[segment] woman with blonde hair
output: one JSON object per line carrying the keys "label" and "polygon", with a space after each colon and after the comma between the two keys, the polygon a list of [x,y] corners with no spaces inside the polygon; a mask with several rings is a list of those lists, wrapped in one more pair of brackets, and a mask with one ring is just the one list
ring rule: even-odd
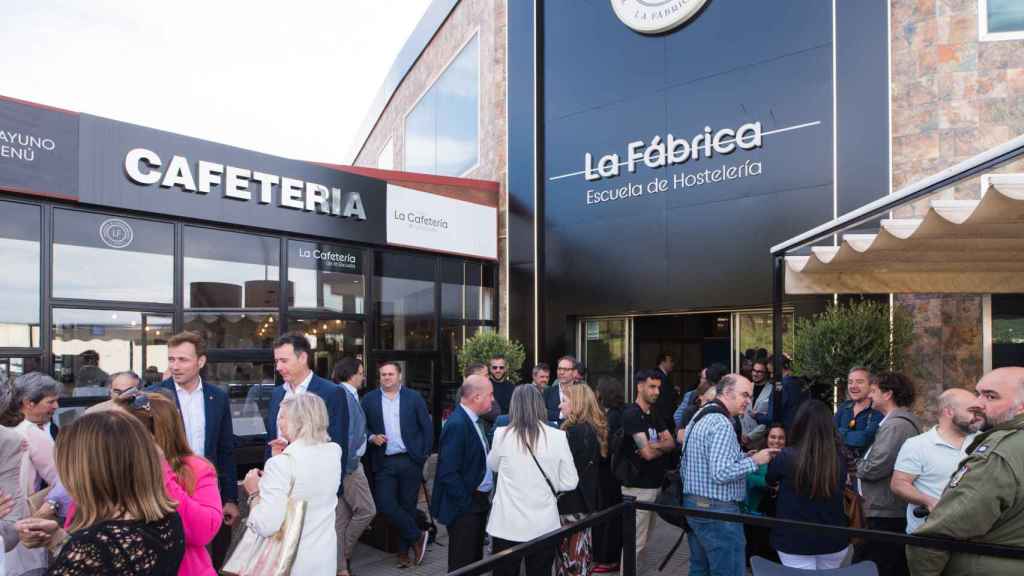
{"label": "woman with blonde hair", "polygon": [[[558,507],[562,526],[571,524],[598,510],[599,472],[600,458],[607,456],[608,449],[607,424],[605,416],[599,405],[595,394],[589,385],[583,384],[567,389],[560,405],[560,415],[563,420],[562,429],[565,431],[579,481],[575,490],[564,495],[559,501]],[[561,542],[555,565],[557,576],[570,576],[589,575],[593,571],[592,530],[588,528],[566,538]]]}
{"label": "woman with blonde hair", "polygon": [[254,468],[245,476],[244,487],[250,498],[251,508],[247,521],[248,527],[264,538],[278,532],[284,523],[289,497],[306,502],[307,506],[301,534],[291,573],[306,576],[334,576],[337,565],[335,518],[337,495],[341,481],[342,448],[331,441],[327,432],[328,418],[325,402],[316,394],[301,394],[283,399],[277,419],[277,425],[285,442],[271,441],[272,457],[266,462],[264,472]]}
{"label": "woman with blonde hair", "polygon": [[[55,447],[56,465],[59,475],[76,505],[76,512],[70,524],[70,533],[47,574],[61,576],[102,574],[171,576],[177,573],[185,550],[185,538],[181,520],[164,486],[160,455],[151,437],[136,418],[119,411],[106,411],[83,415],[60,432]],[[30,537],[54,532],[57,524],[51,520],[30,519],[33,526],[18,526]],[[35,524],[48,523],[46,529]]]}
{"label": "woman with blonde hair", "polygon": [[163,455],[162,465],[165,486],[170,496],[177,504],[177,511],[182,521],[185,540],[185,553],[178,572],[178,576],[216,576],[216,571],[206,547],[218,532],[223,520],[223,512],[215,467],[205,459],[194,454],[188,443],[180,414],[174,402],[162,394],[133,391],[122,395],[115,400],[115,404],[137,418],[149,432]]}

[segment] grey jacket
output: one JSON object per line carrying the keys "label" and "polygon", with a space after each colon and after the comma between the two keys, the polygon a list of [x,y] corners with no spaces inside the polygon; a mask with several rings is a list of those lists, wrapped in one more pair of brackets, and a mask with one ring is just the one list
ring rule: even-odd
{"label": "grey jacket", "polygon": [[346,461],[343,472],[346,476],[355,471],[359,464],[360,460],[359,448],[364,445],[367,439],[366,417],[358,398],[351,393],[343,384],[339,384],[345,394],[349,411],[349,421],[348,440],[349,452],[344,455]]}
{"label": "grey jacket", "polygon": [[898,408],[887,414],[880,426],[873,443],[857,466],[857,474],[864,499],[864,513],[866,517],[887,518],[903,518],[906,514],[907,503],[893,494],[890,488],[890,482],[896,460],[900,449],[906,440],[921,433],[922,429],[921,423],[914,414],[903,408]]}

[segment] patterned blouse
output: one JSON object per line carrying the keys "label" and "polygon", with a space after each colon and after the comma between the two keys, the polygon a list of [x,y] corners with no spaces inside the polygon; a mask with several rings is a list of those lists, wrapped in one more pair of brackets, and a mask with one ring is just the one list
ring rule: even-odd
{"label": "patterned blouse", "polygon": [[172,513],[158,521],[150,523],[136,520],[109,520],[74,532],[46,574],[60,576],[76,576],[116,574],[120,576],[176,576],[184,553],[185,544],[183,527],[178,513]]}

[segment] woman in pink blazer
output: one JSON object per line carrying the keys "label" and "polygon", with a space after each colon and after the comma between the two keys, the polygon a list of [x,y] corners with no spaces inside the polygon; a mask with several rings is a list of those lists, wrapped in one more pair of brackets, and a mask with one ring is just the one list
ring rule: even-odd
{"label": "woman in pink blazer", "polygon": [[177,510],[184,526],[185,552],[178,572],[178,576],[217,576],[206,547],[217,533],[223,521],[223,512],[215,467],[205,459],[194,454],[188,445],[180,415],[174,403],[161,394],[137,392],[123,395],[116,402],[135,416],[153,433],[157,446],[164,456],[165,487],[170,497],[178,503]]}

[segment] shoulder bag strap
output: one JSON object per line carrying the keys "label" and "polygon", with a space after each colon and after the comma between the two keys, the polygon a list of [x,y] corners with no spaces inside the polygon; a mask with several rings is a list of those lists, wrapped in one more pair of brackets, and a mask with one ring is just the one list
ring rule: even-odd
{"label": "shoulder bag strap", "polygon": [[895,417],[904,420],[911,424],[916,434],[920,434],[921,432],[917,424],[910,418],[902,415],[898,415]]}
{"label": "shoulder bag strap", "polygon": [[553,484],[546,473],[541,466],[532,449],[527,445],[527,449],[540,472],[556,500],[558,499],[559,495],[555,488]]}

